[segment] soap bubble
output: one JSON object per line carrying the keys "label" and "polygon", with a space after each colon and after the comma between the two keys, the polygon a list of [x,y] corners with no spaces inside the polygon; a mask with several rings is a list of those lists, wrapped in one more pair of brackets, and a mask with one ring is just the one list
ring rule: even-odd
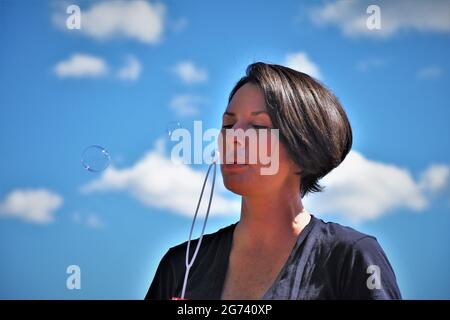
{"label": "soap bubble", "polygon": [[180,122],[176,121],[171,121],[167,123],[166,128],[166,132],[169,138],[171,137],[172,133],[176,130],[181,128],[181,126]]}
{"label": "soap bubble", "polygon": [[100,146],[96,145],[91,145],[84,150],[82,156],[82,160],[81,160],[83,167],[87,170],[91,172],[101,172],[109,166],[110,162],[110,156],[107,150]]}

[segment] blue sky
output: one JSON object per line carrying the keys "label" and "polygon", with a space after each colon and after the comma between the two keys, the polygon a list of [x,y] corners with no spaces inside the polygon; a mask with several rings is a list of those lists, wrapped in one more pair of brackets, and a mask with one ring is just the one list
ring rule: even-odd
{"label": "blue sky", "polygon": [[[316,76],[340,98],[352,125],[354,137],[353,150],[340,166],[323,179],[326,192],[305,198],[305,207],[322,219],[346,224],[377,237],[393,264],[404,299],[450,299],[450,230],[449,76],[450,26],[448,1],[371,1],[380,7],[381,29],[369,30],[366,25],[368,2],[230,1],[97,2],[91,1],[26,1],[0,0],[0,258],[0,298],[7,299],[141,299],[145,294],[161,257],[168,248],[186,240],[206,165],[175,166],[170,160],[169,151],[172,144],[166,132],[167,124],[174,120],[192,132],[193,120],[201,120],[204,128],[218,128],[231,86],[243,75],[248,64],[258,61],[288,65]],[[209,233],[238,220],[239,198],[224,189],[219,177],[212,214],[207,227]],[[99,145],[107,149],[112,159],[107,170],[97,173],[85,170],[81,164],[81,153],[89,145]],[[66,267],[77,264],[81,270],[81,290],[68,290]],[[73,3],[81,8],[81,29],[68,29],[66,8]]]}

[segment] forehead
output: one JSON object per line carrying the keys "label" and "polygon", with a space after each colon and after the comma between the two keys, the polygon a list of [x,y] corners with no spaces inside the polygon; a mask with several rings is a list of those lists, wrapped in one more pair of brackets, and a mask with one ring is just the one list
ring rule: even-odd
{"label": "forehead", "polygon": [[249,113],[255,111],[266,111],[266,108],[264,96],[262,90],[255,85],[250,83],[246,83],[235,93],[226,110],[227,112],[240,113]]}

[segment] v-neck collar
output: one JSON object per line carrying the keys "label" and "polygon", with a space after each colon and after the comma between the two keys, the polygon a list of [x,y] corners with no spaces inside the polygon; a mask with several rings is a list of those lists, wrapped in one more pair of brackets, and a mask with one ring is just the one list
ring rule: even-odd
{"label": "v-neck collar", "polygon": [[[224,286],[225,278],[228,270],[231,251],[233,240],[234,231],[239,221],[238,221],[233,224],[229,226],[229,231],[226,235],[226,243],[222,268],[220,268],[220,272],[217,273],[216,282],[216,286],[218,298],[216,299],[221,299]],[[280,271],[275,280],[269,288],[263,295],[260,299],[264,300],[269,292],[270,292],[279,281],[282,277],[286,269],[292,262],[296,254],[295,254],[309,233],[316,222],[317,218],[312,214],[310,214],[311,218],[309,222],[303,229],[297,237],[296,242],[288,258],[283,266]]]}

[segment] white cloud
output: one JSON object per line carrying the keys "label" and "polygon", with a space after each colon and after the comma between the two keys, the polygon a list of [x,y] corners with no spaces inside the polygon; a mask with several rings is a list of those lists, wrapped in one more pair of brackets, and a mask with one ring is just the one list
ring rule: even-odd
{"label": "white cloud", "polygon": [[[93,78],[99,78],[108,74],[111,68],[109,67],[107,62],[102,58],[86,54],[76,53],[69,58],[56,64],[54,68],[55,74],[62,78],[84,78],[88,77]],[[138,80],[142,71],[142,66],[139,60],[130,54],[126,60],[125,64],[117,70],[116,77],[121,80],[128,81],[134,81]]]}
{"label": "white cloud", "polygon": [[0,204],[0,216],[9,217],[16,217],[28,222],[42,224],[51,223],[54,219],[55,210],[59,209],[63,202],[62,197],[55,193],[44,189],[21,189],[10,192]]}
{"label": "white cloud", "polygon": [[307,74],[317,79],[321,79],[322,77],[318,66],[313,62],[309,58],[305,52],[300,52],[296,53],[291,53],[287,54],[285,60],[284,65],[290,68]]}
{"label": "white cloud", "polygon": [[54,68],[54,72],[60,77],[74,77],[78,78],[87,77],[99,77],[105,75],[108,71],[108,67],[105,61],[101,58],[90,55],[77,53],[72,55],[69,59],[59,62]]}
{"label": "white cloud", "polygon": [[[105,191],[120,191],[127,192],[146,206],[170,210],[174,213],[193,217],[206,172],[194,170],[188,166],[175,164],[168,158],[164,156],[162,140],[158,140],[157,146],[129,168],[120,169],[113,167],[109,167],[100,178],[91,182],[83,187],[82,191],[86,193]],[[218,173],[210,215],[219,215],[240,214],[240,201],[226,198],[223,194],[223,188],[216,186],[222,182]],[[212,171],[205,190],[199,215],[201,216],[205,214],[212,178]],[[219,167],[216,172],[220,172]]]}
{"label": "white cloud", "polygon": [[417,74],[417,78],[420,79],[434,79],[439,78],[442,74],[442,69],[436,66],[428,66],[418,70]]}
{"label": "white cloud", "polygon": [[[343,216],[354,222],[373,220],[399,209],[407,209],[417,212],[425,211],[431,201],[430,196],[448,186],[450,182],[450,166],[433,165],[422,173],[421,178],[416,181],[408,170],[397,166],[367,159],[357,151],[351,151],[342,164],[322,179],[320,183],[326,187],[323,192],[309,195],[303,199],[306,209],[318,215],[334,214]],[[175,213],[192,217],[197,203],[205,172],[194,170],[188,166],[174,164],[164,154],[164,145],[160,139],[155,147],[131,167],[122,169],[111,167],[106,170],[99,179],[93,181],[83,187],[82,191],[86,193],[114,191],[119,192],[127,192],[146,206],[170,210]],[[215,193],[211,209],[211,215],[240,214],[240,202],[238,198],[229,198],[225,196],[228,192],[223,185],[219,173],[216,179]],[[206,211],[206,205],[209,194],[211,180],[208,180],[200,213],[202,216]]]}
{"label": "white cloud", "polygon": [[175,32],[180,32],[187,28],[188,24],[188,20],[185,18],[180,18],[170,23],[170,28]]}
{"label": "white cloud", "polygon": [[346,1],[341,1],[329,2],[319,7],[313,8],[310,12],[310,17],[315,24],[320,25],[336,25],[346,36],[363,36],[384,38],[389,37],[403,30],[411,30],[423,32],[450,32],[450,21],[449,17],[450,7],[450,2],[446,0],[422,1],[424,0],[394,1],[390,0],[378,1],[375,3],[380,7],[381,17],[381,28],[373,30],[368,29],[366,24],[367,18],[371,15],[366,13],[367,7],[374,3],[371,1],[359,1],[350,0]]}
{"label": "white cloud", "polygon": [[363,60],[359,61],[356,65],[357,70],[363,72],[365,72],[373,69],[383,67],[381,66],[385,65],[386,61],[380,58],[370,58]]}
{"label": "white cloud", "polygon": [[193,62],[189,61],[185,61],[177,64],[173,69],[173,70],[182,81],[189,84],[204,82],[208,79],[208,74],[206,70],[196,66]]}
{"label": "white cloud", "polygon": [[[160,41],[164,30],[166,7],[160,3],[152,3],[140,0],[130,1],[116,0],[114,1],[104,1],[93,5],[87,9],[81,8],[81,29],[69,32],[75,33],[80,32],[96,39],[125,38],[130,38],[148,44],[154,44]],[[61,28],[65,28],[65,23],[69,15],[65,14],[65,10],[59,10],[61,11],[53,16],[53,20],[56,25]]]}
{"label": "white cloud", "polygon": [[92,214],[91,214],[87,216],[86,221],[86,225],[91,228],[101,228],[104,226],[103,222],[99,217],[99,216]]}
{"label": "white cloud", "polygon": [[450,184],[450,166],[437,164],[431,166],[422,174],[420,184],[421,188],[426,191],[430,191],[436,193],[440,191]]}
{"label": "white cloud", "polygon": [[126,65],[121,68],[118,72],[117,74],[118,78],[123,80],[130,81],[136,81],[139,77],[141,73],[142,68],[141,64],[134,56],[130,56],[127,60]]}
{"label": "white cloud", "polygon": [[104,227],[104,224],[102,220],[98,215],[93,213],[85,214],[80,214],[79,212],[75,212],[72,217],[73,221],[78,224],[84,225],[90,228],[96,229],[100,229]]}
{"label": "white cloud", "polygon": [[369,160],[356,151],[351,151],[340,165],[321,180],[321,184],[325,186],[324,192],[305,196],[305,208],[325,214],[341,214],[355,222],[374,219],[389,213],[398,208],[406,208],[416,211],[422,211],[429,205],[428,193],[424,189],[435,191],[442,188],[444,184],[448,184],[448,167],[434,166],[425,171],[424,177],[419,181],[415,181],[411,174],[408,170],[389,164]]}
{"label": "white cloud", "polygon": [[170,108],[176,112],[178,116],[189,116],[198,114],[200,106],[204,104],[208,101],[205,97],[196,95],[188,94],[184,94],[182,95],[178,95],[172,98],[169,104]]}

